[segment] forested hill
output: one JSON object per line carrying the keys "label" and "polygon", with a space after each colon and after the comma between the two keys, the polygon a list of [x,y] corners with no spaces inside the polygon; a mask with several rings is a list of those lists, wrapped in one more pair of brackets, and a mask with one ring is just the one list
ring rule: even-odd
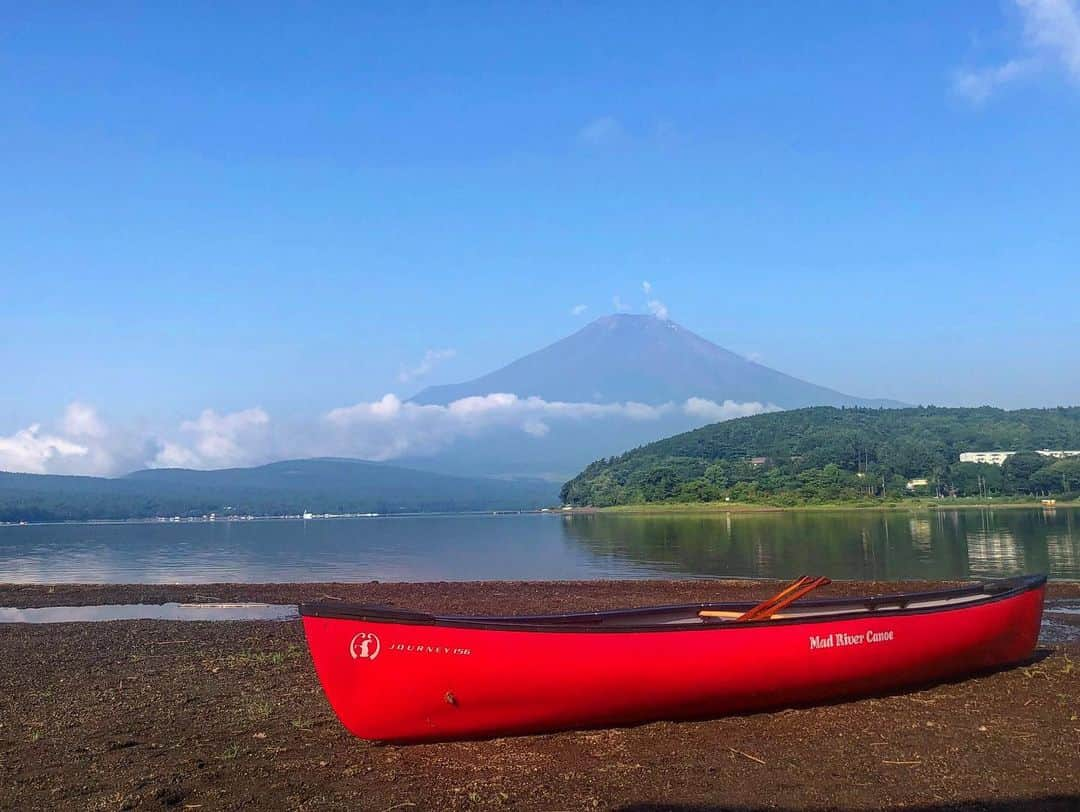
{"label": "forested hill", "polygon": [[141,471],[119,478],[33,475],[0,472],[0,521],[58,521],[216,515],[293,515],[308,511],[316,513],[385,513],[527,509],[548,506],[557,498],[553,484],[537,480],[502,480],[446,476],[374,462],[345,459],[310,459],[279,462],[257,467],[207,471],[163,469]]}
{"label": "forested hill", "polygon": [[[985,496],[1020,494],[1070,494],[1080,491],[1080,458],[1059,460],[1031,453],[1017,454],[1001,466],[958,462],[960,452],[997,450],[1033,452],[1039,449],[1080,449],[1080,407],[1007,411],[991,408],[936,408],[879,409],[816,407],[766,414],[719,423],[649,444],[617,457],[596,461],[562,487],[562,498],[566,504],[602,506],[668,501],[676,502],[725,500],[789,504],[899,497],[906,495]],[[909,480],[928,479],[927,485],[908,488]]]}

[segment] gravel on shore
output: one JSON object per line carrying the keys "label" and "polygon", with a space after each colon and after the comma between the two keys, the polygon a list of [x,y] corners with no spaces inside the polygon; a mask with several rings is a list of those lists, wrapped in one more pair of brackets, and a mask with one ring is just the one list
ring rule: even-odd
{"label": "gravel on shore", "polygon": [[[215,622],[121,621],[43,625],[0,624],[0,809],[468,809],[878,809],[902,806],[923,809],[1080,809],[1080,643],[1042,643],[1032,662],[1009,670],[899,695],[691,723],[655,723],[635,727],[408,747],[370,744],[351,737],[334,718],[314,675],[299,622]],[[208,600],[292,603],[324,596],[444,612],[517,613],[764,597],[776,587],[770,582],[628,581],[624,582],[123,586],[0,586],[0,606],[42,606]],[[828,587],[831,595],[918,589],[919,584],[841,583]],[[1080,600],[1080,584],[1051,584],[1051,600]]]}

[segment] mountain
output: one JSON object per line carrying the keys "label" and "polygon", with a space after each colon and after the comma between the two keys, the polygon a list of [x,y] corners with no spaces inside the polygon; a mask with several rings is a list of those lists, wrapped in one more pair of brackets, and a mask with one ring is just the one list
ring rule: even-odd
{"label": "mountain", "polygon": [[317,513],[389,513],[538,508],[557,502],[557,486],[538,480],[504,480],[450,476],[380,463],[346,459],[310,459],[278,462],[257,467],[202,471],[183,469],[154,469],[138,471],[120,478],[108,478],[0,473],[0,521],[48,521],[143,518],[158,516],[219,514],[262,515],[298,514],[308,510]]}
{"label": "mountain", "polygon": [[500,392],[539,397],[549,401],[605,403],[630,401],[651,404],[682,402],[695,397],[722,403],[726,400],[771,404],[784,409],[815,405],[893,407],[903,405],[898,402],[855,397],[793,377],[747,359],[706,340],[674,322],[647,315],[616,314],[597,319],[574,334],[488,374],[464,383],[427,387],[412,399],[419,404],[445,404],[466,397]]}
{"label": "mountain", "polygon": [[[548,402],[540,431],[530,431],[527,424],[490,431],[482,437],[461,438],[435,456],[409,458],[405,462],[413,467],[447,472],[507,476],[538,476],[563,481],[595,458],[622,453],[627,449],[722,419],[763,411],[817,405],[882,407],[902,406],[897,402],[856,397],[799,379],[749,360],[704,339],[672,321],[644,315],[615,314],[598,319],[572,335],[486,375],[467,382],[426,388],[413,398],[413,403],[442,406],[464,398],[505,392],[524,398],[534,396]],[[654,410],[611,409],[601,417],[583,417],[581,406],[617,405],[629,402],[653,405]],[[578,404],[576,412],[559,404]]]}
{"label": "mountain", "polygon": [[[874,498],[900,498],[919,489],[921,494],[985,496],[1049,494],[1075,495],[1080,489],[1080,457],[1057,458],[1035,452],[1041,449],[1066,450],[1080,448],[1080,407],[1006,411],[989,407],[967,408],[843,409],[816,407],[754,416],[711,425],[652,443],[612,458],[596,460],[563,487],[561,496],[569,504],[602,506],[664,501],[743,501],[791,504]],[[1001,465],[959,462],[962,451],[1021,451]],[[927,480],[908,488],[909,481]]]}

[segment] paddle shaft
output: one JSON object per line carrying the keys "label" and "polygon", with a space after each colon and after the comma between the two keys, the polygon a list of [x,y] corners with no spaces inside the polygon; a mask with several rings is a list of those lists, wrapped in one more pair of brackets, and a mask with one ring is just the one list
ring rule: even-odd
{"label": "paddle shaft", "polygon": [[739,621],[747,621],[755,619],[764,614],[770,609],[777,605],[788,596],[814,580],[804,574],[792,583],[775,595],[761,602],[736,619]]}

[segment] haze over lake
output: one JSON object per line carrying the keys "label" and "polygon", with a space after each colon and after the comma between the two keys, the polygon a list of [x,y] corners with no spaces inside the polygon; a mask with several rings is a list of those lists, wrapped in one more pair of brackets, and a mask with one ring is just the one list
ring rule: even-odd
{"label": "haze over lake", "polygon": [[854,511],[652,516],[606,514],[446,515],[300,521],[27,525],[0,527],[0,583],[154,583],[602,579],[722,577],[789,578],[812,571],[838,579],[975,579],[1045,571],[1055,579],[1080,580],[1080,509],[1024,509],[905,512]]}

